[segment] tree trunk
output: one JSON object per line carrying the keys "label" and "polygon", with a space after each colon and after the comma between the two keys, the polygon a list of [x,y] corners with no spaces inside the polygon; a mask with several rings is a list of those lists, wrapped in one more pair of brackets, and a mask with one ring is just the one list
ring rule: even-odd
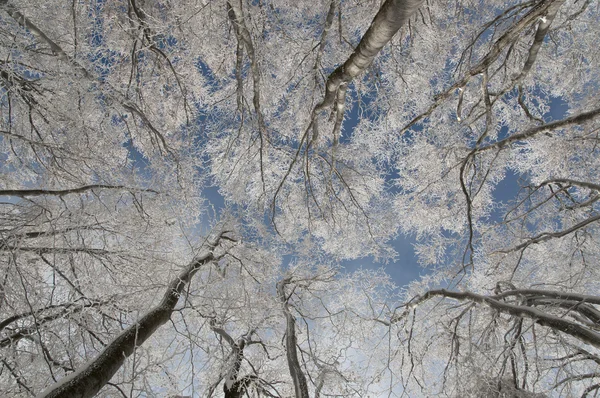
{"label": "tree trunk", "polygon": [[329,76],[327,81],[325,98],[314,110],[319,111],[334,103],[338,89],[345,85],[365,70],[369,66],[380,51],[392,38],[401,27],[406,23],[413,14],[422,4],[424,0],[387,0],[382,6],[376,15],[369,28],[362,38],[358,46],[353,53],[344,64],[340,66]]}
{"label": "tree trunk", "polygon": [[142,345],[158,328],[169,320],[184,288],[201,266],[215,260],[211,249],[218,244],[221,235],[218,235],[215,245],[210,245],[211,251],[201,257],[194,259],[178,277],[171,281],[160,303],[144,315],[139,321],[132,325],[115,338],[98,356],[84,365],[75,372],[65,377],[46,390],[39,394],[36,398],[87,398],[95,396],[121,367],[127,357],[133,353],[136,347]]}
{"label": "tree trunk", "polygon": [[293,381],[296,398],[309,398],[306,378],[300,366],[297,354],[296,347],[295,319],[289,310],[288,301],[285,292],[285,287],[290,281],[289,279],[285,279],[277,283],[277,293],[283,307],[284,314],[286,318],[286,326],[285,341],[286,355],[290,374]]}

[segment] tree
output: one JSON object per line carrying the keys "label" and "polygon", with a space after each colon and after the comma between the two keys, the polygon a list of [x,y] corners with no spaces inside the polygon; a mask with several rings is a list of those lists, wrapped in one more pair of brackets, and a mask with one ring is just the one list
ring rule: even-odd
{"label": "tree", "polygon": [[[32,2],[0,0],[0,141],[2,161],[0,179],[0,395],[53,397],[130,396],[255,396],[470,396],[591,396],[600,390],[600,353],[598,276],[598,128],[598,12],[590,0],[493,1],[486,4],[413,0],[361,1],[150,1]],[[399,291],[381,271],[344,272],[339,260],[373,257],[389,260],[395,256],[390,240],[399,233],[417,238],[416,253],[430,275]],[[215,207],[211,186],[216,186],[226,203]],[[512,197],[502,191],[512,184],[521,190]]]}

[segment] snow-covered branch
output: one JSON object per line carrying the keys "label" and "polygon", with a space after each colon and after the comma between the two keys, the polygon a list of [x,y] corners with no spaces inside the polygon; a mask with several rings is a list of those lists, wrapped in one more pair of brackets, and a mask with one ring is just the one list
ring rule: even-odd
{"label": "snow-covered branch", "polygon": [[467,291],[460,292],[443,289],[431,290],[415,298],[409,303],[411,307],[417,306],[422,303],[434,297],[439,297],[461,301],[469,301],[482,305],[486,305],[499,312],[519,318],[525,318],[533,320],[536,323],[567,334],[579,340],[584,343],[600,348],[600,334],[578,323],[545,312],[537,308],[500,301],[497,296],[486,296]]}
{"label": "snow-covered branch", "polygon": [[150,310],[135,323],[125,330],[110,342],[108,346],[93,359],[37,396],[39,398],[88,398],[94,396],[112,377],[122,366],[126,358],[130,356],[138,346],[142,345],[157,329],[168,321],[176,306],[185,287],[199,269],[215,260],[213,249],[219,244],[223,231],[207,247],[208,252],[196,258],[174,279],[169,284],[159,304]]}
{"label": "snow-covered branch", "polygon": [[288,368],[294,384],[295,396],[297,398],[308,398],[308,388],[306,378],[302,370],[298,357],[296,345],[297,345],[296,330],[296,321],[290,310],[288,302],[289,298],[285,290],[286,286],[291,283],[291,279],[287,278],[277,283],[277,292],[286,320],[285,345]]}

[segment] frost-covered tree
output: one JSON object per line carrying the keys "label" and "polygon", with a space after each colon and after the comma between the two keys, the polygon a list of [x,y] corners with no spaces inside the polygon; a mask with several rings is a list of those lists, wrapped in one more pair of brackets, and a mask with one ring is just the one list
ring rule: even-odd
{"label": "frost-covered tree", "polygon": [[[0,0],[0,395],[54,397],[126,396],[478,396],[593,396],[600,392],[599,231],[599,56],[596,40],[600,35],[598,5],[589,0],[454,2],[412,0],[226,1],[190,0],[45,1]],[[371,256],[386,260],[395,257],[389,240],[400,234],[416,237],[415,252],[430,274],[399,292],[381,272],[345,273],[338,261]],[[209,187],[217,187],[226,205],[217,205]]]}

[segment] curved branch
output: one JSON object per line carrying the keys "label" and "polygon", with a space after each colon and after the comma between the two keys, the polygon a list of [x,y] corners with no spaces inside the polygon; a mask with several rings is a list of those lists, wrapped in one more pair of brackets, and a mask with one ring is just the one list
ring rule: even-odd
{"label": "curved branch", "polygon": [[600,220],[600,215],[596,215],[578,223],[571,227],[567,229],[561,231],[553,232],[544,232],[534,237],[529,239],[525,243],[520,244],[513,248],[504,250],[499,250],[498,253],[509,253],[521,250],[526,248],[531,245],[543,242],[549,240],[553,238],[558,238],[563,237],[576,231],[596,221]]}
{"label": "curved branch", "polygon": [[403,26],[422,4],[424,0],[387,0],[381,7],[372,22],[369,28],[362,38],[358,46],[350,57],[332,73],[328,77],[326,85],[326,92],[323,100],[314,108],[313,115],[320,111],[331,105],[336,101],[338,89],[344,84],[348,83],[365,70],[373,61],[382,48],[389,42],[399,29]]}
{"label": "curved branch", "polygon": [[[0,7],[3,7],[6,12],[21,26],[25,28],[41,41],[47,44],[55,55],[61,60],[75,64],[75,61],[70,58],[59,45],[52,40],[41,30],[24,15],[16,9],[13,5],[8,3],[8,0],[0,0]],[[85,76],[89,76],[87,72],[82,66],[77,65],[80,72],[82,72]]]}
{"label": "curved branch", "polygon": [[597,108],[590,111],[581,113],[567,118],[542,125],[531,128],[522,133],[516,134],[486,146],[479,147],[476,151],[478,153],[494,149],[501,149],[514,142],[525,140],[538,134],[550,131],[555,129],[573,125],[577,125],[582,124],[595,118],[600,115],[600,108]]}
{"label": "curved branch", "polygon": [[520,295],[527,296],[538,296],[556,299],[578,301],[587,303],[600,305],[600,296],[596,296],[573,293],[555,291],[538,289],[514,289],[493,296],[493,299],[499,300],[507,297]]}
{"label": "curved branch", "polygon": [[585,188],[592,190],[600,191],[600,184],[596,184],[584,181],[580,181],[571,179],[563,178],[555,178],[553,179],[547,180],[539,184],[538,187],[539,187],[553,183],[561,183],[568,184]]}
{"label": "curved branch", "polygon": [[[49,305],[43,308],[32,311],[25,312],[13,315],[7,318],[0,322],[0,331],[10,324],[23,318],[30,316],[35,316],[47,311],[58,309],[64,310],[60,312],[56,315],[62,316],[70,312],[75,312],[83,309],[84,308],[91,308],[99,306],[106,304],[110,302],[110,300],[101,301],[89,300],[89,303],[82,304],[74,302],[70,302],[61,304]],[[78,308],[72,309],[72,307],[80,307]],[[0,343],[0,347],[3,347],[2,343]]]}
{"label": "curved branch", "polygon": [[518,39],[520,34],[526,29],[537,21],[540,17],[544,16],[555,1],[563,1],[561,0],[542,0],[534,6],[518,21],[509,28],[491,47],[489,52],[474,66],[468,71],[463,78],[456,82],[442,93],[436,96],[433,104],[424,112],[414,118],[400,130],[402,134],[417,123],[429,116],[441,103],[447,99],[458,89],[465,88],[471,77],[481,73],[494,63],[506,48],[514,44]]}
{"label": "curved branch", "polygon": [[469,291],[459,292],[451,291],[444,289],[428,291],[423,295],[416,298],[412,301],[411,306],[417,305],[434,297],[450,298],[460,301],[469,301],[479,304],[487,305],[499,312],[511,315],[520,318],[527,318],[532,320],[536,323],[567,334],[583,342],[594,346],[600,349],[600,334],[590,330],[580,324],[552,315],[546,313],[538,309],[520,305],[516,305],[496,300],[495,296],[486,296],[473,293]]}
{"label": "curved branch", "polygon": [[514,80],[521,80],[528,74],[536,60],[537,55],[551,24],[555,17],[558,10],[563,4],[565,0],[555,0],[548,8],[545,16],[541,18],[535,34],[534,40],[529,50],[528,57],[519,76]]}

